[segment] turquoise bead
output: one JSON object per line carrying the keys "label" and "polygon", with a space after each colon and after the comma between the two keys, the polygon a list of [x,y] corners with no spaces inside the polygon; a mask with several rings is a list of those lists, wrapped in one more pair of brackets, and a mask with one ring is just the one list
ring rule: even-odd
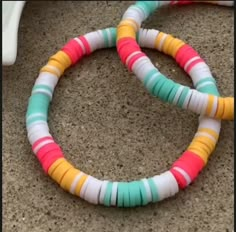
{"label": "turquoise bead", "polygon": [[210,77],[202,79],[195,84],[195,88],[197,89],[199,85],[205,82],[209,82],[207,81],[213,82],[216,86],[216,82],[214,78],[213,77]]}
{"label": "turquoise bead", "polygon": [[125,182],[119,182],[118,185],[117,196],[118,194],[117,199],[117,206],[119,207],[123,207],[124,205],[124,186]]}
{"label": "turquoise bead", "polygon": [[131,181],[133,182],[129,182],[129,193],[130,203],[130,207],[140,206],[141,204],[141,197],[140,193],[139,182],[137,181]]}
{"label": "turquoise bead", "polygon": [[158,194],[154,181],[153,182],[152,178],[148,178],[147,181],[148,179],[148,183],[150,187],[152,195],[152,202],[157,202],[159,197],[158,198]]}
{"label": "turquoise bead", "polygon": [[116,41],[117,33],[116,28],[110,28],[111,40],[111,45],[112,47],[116,46]]}
{"label": "turquoise bead", "polygon": [[104,205],[106,206],[110,206],[111,205],[111,201],[112,187],[113,183],[112,182],[108,182],[105,195],[104,200]]}
{"label": "turquoise bead", "polygon": [[36,116],[38,117],[33,117],[28,120],[27,121],[27,126],[28,126],[32,123],[36,122],[37,121],[43,121],[47,122],[47,117],[43,116]]}
{"label": "turquoise bead", "polygon": [[49,86],[45,85],[35,85],[32,90],[32,92],[35,90],[42,89],[46,90],[52,93],[53,93],[53,91]]}
{"label": "turquoise bead", "polygon": [[126,182],[122,184],[123,192],[123,206],[126,207],[130,207],[130,201],[129,188],[129,184],[130,183]]}
{"label": "turquoise bead", "polygon": [[163,85],[167,80],[163,75],[162,75],[158,82],[156,84],[153,91],[153,95],[157,97],[161,97],[159,95],[159,93]]}
{"label": "turquoise bead", "polygon": [[171,80],[167,79],[167,80],[163,85],[160,90],[159,95],[161,99],[165,102],[169,101],[168,100],[168,98],[171,92],[175,85],[175,83]]}
{"label": "turquoise bead", "polygon": [[104,28],[102,31],[104,42],[106,47],[109,47],[109,41],[107,32]]}
{"label": "turquoise bead", "polygon": [[140,191],[141,195],[141,203],[142,205],[146,205],[150,202],[148,202],[146,190],[144,185],[143,181],[139,180],[141,181],[138,181]]}
{"label": "turquoise bead", "polygon": [[168,100],[169,103],[173,103],[173,101],[178,90],[180,86],[180,84],[175,83],[175,84],[171,91],[169,95]]}
{"label": "turquoise bead", "polygon": [[177,104],[179,107],[182,107],[186,98],[187,95],[190,90],[190,88],[188,87],[184,87],[184,89],[183,89],[179,98]]}
{"label": "turquoise bead", "polygon": [[203,93],[206,93],[211,94],[216,96],[220,96],[219,92],[218,91],[216,86],[210,85],[208,86],[204,86],[200,88],[198,88],[198,92],[199,91]]}

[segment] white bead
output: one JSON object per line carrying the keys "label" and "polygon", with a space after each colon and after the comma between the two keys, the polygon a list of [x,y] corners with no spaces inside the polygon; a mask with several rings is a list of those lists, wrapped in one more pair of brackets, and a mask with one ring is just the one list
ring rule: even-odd
{"label": "white bead", "polygon": [[85,193],[88,186],[88,184],[90,180],[90,179],[93,177],[89,175],[83,184],[81,189],[79,195],[82,199],[84,199]]}
{"label": "white bead", "polygon": [[170,171],[166,171],[160,175],[154,176],[153,179],[155,184],[157,188],[159,199],[159,201],[169,197],[175,195],[179,190],[178,184],[175,178],[171,172]]}
{"label": "white bead", "polygon": [[97,48],[97,43],[100,42],[99,39],[100,38],[98,34],[94,32],[91,32],[84,35],[84,36],[89,44],[91,49],[91,52],[95,51]]}
{"label": "white bead", "polygon": [[38,140],[44,137],[52,137],[52,135],[48,132],[44,130],[39,129],[39,130],[33,132],[29,134],[28,135],[28,139],[31,145],[32,145]]}
{"label": "white bead", "polygon": [[144,183],[142,184],[144,184],[147,196],[147,198],[148,202],[152,202],[152,196],[150,187],[148,182],[146,178],[140,180]]}
{"label": "white bead", "polygon": [[183,109],[187,109],[189,102],[193,92],[192,90],[189,90],[187,95],[185,99],[182,107]]}
{"label": "white bead", "polygon": [[218,1],[217,3],[218,5],[229,6],[234,6],[234,1]]}
{"label": "white bead", "polygon": [[198,82],[203,79],[209,77],[213,76],[212,75],[209,68],[206,64],[207,63],[202,62],[197,64],[190,70],[189,75],[191,76],[194,86],[196,86],[197,82]]}
{"label": "white bead", "polygon": [[181,94],[184,88],[184,87],[182,84],[177,91],[177,92],[174,98],[173,103],[175,105],[176,105]]}
{"label": "white bead", "polygon": [[137,78],[143,82],[144,79],[148,72],[154,69],[156,69],[155,67],[146,56],[139,58],[133,65],[132,70],[137,77]]}
{"label": "white bead", "polygon": [[106,192],[107,185],[109,181],[105,180],[104,180],[102,184],[99,198],[99,202],[100,204],[104,204],[104,200]]}
{"label": "white bead", "polygon": [[94,204],[98,204],[98,200],[100,191],[101,190],[102,182],[102,181],[95,178],[91,176],[88,181],[88,185],[87,187],[84,195],[84,199],[89,202]]}
{"label": "white bead", "polygon": [[192,95],[189,103],[188,108],[189,109],[194,112],[196,111],[196,109],[198,106],[199,101],[198,100],[198,91],[197,91],[193,89],[192,90]]}
{"label": "white bead", "polygon": [[86,174],[82,172],[81,172],[77,174],[74,179],[70,187],[70,193],[75,194],[75,191],[78,184],[82,176]]}
{"label": "white bead", "polygon": [[218,134],[219,134],[221,126],[221,122],[222,121],[218,120],[204,116],[200,116],[202,117],[199,117],[199,122],[198,131],[201,128],[207,128],[213,130]]}
{"label": "white bead", "polygon": [[113,182],[112,188],[111,199],[111,204],[112,206],[116,206],[117,204],[117,196],[118,186],[118,182]]}
{"label": "white bead", "polygon": [[47,72],[41,72],[35,82],[35,85],[47,85],[50,89],[51,87],[53,93],[54,89],[58,82],[59,78],[55,75],[51,73]]}

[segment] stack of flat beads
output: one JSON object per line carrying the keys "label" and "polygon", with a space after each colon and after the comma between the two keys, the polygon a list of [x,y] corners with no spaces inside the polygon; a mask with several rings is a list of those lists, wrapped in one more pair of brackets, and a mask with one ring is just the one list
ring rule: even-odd
{"label": "stack of flat beads", "polygon": [[[179,190],[186,187],[195,180],[199,173],[207,163],[208,158],[215,148],[219,135],[221,124],[219,120],[202,116],[200,117],[198,129],[190,145],[177,161],[175,161],[170,170],[150,178],[144,178],[140,180],[128,182],[113,182],[109,180],[99,180],[75,168],[71,163],[66,160],[60,147],[54,140],[51,134],[47,123],[48,113],[48,108],[51,101],[55,87],[60,77],[66,69],[75,64],[85,55],[90,55],[94,50],[115,46],[117,37],[115,28],[107,28],[107,29],[95,31],[82,36],[77,37],[71,40],[58,52],[54,55],[50,57],[48,63],[42,68],[33,88],[29,101],[26,118],[28,137],[33,150],[41,164],[45,172],[65,190],[84,199],[89,202],[95,204],[102,204],[106,206],[131,207],[145,205],[151,202],[156,202],[175,195]],[[138,33],[137,38],[142,47],[155,48],[155,42],[161,32],[154,30],[149,30],[141,29]],[[205,87],[202,91],[211,93],[218,96],[219,94],[213,80],[212,84]],[[206,71],[199,73],[202,83],[211,75],[210,70],[205,78]],[[190,76],[194,79],[196,73],[190,72]],[[209,70],[205,64],[204,63],[205,70]],[[196,88],[196,80],[194,84]]]}
{"label": "stack of flat beads", "polygon": [[[214,96],[216,91],[214,78],[210,75],[208,66],[205,63],[193,49],[182,41],[174,38],[170,35],[161,32],[156,35],[155,41],[151,45],[155,48],[175,58],[178,64],[191,76],[196,87],[196,90],[191,89],[183,85],[178,84],[164,76],[152,63],[145,53],[142,52],[136,41],[136,34],[139,29],[142,22],[159,7],[171,4],[180,4],[193,3],[190,1],[139,1],[134,5],[130,6],[124,14],[120,23],[117,28],[117,50],[123,63],[131,70],[144,85],[152,95],[159,97],[162,101],[174,104],[184,109],[188,109],[198,114],[202,114],[219,119],[234,120],[234,97],[224,97]],[[233,5],[233,1],[215,1],[214,3],[222,5]],[[149,30],[149,34],[144,35],[144,40],[150,38],[149,35],[155,32]],[[205,90],[211,85],[210,91],[207,95]]]}

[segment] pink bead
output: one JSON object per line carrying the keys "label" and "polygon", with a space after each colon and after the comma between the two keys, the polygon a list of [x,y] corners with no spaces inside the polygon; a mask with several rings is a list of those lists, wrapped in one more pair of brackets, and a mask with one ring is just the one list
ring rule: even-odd
{"label": "pink bead", "polygon": [[48,173],[48,171],[50,167],[57,159],[61,158],[65,157],[64,156],[61,150],[57,150],[59,151],[53,151],[49,152],[49,154],[47,155],[45,160],[43,160],[42,165],[43,168],[46,173]]}
{"label": "pink bead", "polygon": [[180,173],[176,170],[172,168],[171,167],[170,171],[174,176],[180,188],[180,189],[184,189],[187,185],[187,181],[185,179],[181,174],[182,173]]}
{"label": "pink bead", "polygon": [[80,40],[83,44],[85,48],[86,52],[86,56],[87,55],[91,54],[91,48],[88,42],[84,36],[79,36],[78,39],[80,39]]}
{"label": "pink bead", "polygon": [[[185,151],[180,158],[176,161],[174,163],[172,166],[171,170],[176,177],[177,181],[180,185],[181,189],[182,188],[186,187],[187,183],[185,183],[182,179],[184,178],[181,173],[180,173],[172,168],[177,167],[178,167],[185,171],[191,179],[191,182],[195,180],[199,173],[203,168],[205,164],[204,163],[204,162],[199,156],[194,153],[190,151]],[[179,182],[178,180],[179,178]]]}
{"label": "pink bead", "polygon": [[121,59],[124,65],[125,63],[126,65],[126,60],[128,57],[128,56],[137,51],[142,51],[136,42],[136,41],[131,38],[122,38],[124,39],[120,39],[117,43],[117,50]]}
{"label": "pink bead", "polygon": [[42,142],[47,140],[51,140],[54,141],[52,137],[50,136],[46,136],[48,137],[44,137],[36,141],[32,146],[32,150],[34,150],[36,147],[37,146]]}
{"label": "pink bead", "polygon": [[146,56],[144,53],[140,53],[135,55],[129,60],[128,67],[130,71],[131,71],[134,64],[139,58]]}
{"label": "pink bead", "polygon": [[196,56],[199,56],[199,54],[190,46],[186,44],[182,46],[177,52],[175,58],[178,64],[183,68],[184,68],[185,64],[191,59]]}
{"label": "pink bead", "polygon": [[42,164],[41,160],[42,161],[43,160],[46,155],[47,157],[48,152],[55,150],[56,150],[60,149],[59,145],[58,145],[55,143],[51,143],[49,144],[48,144],[39,149],[39,151],[37,153],[37,157]]}
{"label": "pink bead", "polygon": [[200,58],[201,59],[194,60],[196,61],[191,62],[191,64],[187,67],[186,72],[189,74],[192,68],[197,64],[202,62],[205,63],[205,61],[204,60]]}

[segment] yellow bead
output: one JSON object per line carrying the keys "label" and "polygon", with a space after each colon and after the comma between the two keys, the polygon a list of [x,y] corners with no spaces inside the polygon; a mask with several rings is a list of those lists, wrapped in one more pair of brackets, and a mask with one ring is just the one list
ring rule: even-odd
{"label": "yellow bead", "polygon": [[84,175],[80,178],[79,182],[76,187],[75,192],[75,193],[78,197],[80,194],[81,189],[83,185],[88,177],[88,175],[84,174],[86,175]]}
{"label": "yellow bead", "polygon": [[119,23],[118,27],[126,25],[124,26],[128,25],[126,26],[132,26],[135,31],[137,32],[139,29],[139,27],[137,23],[132,19],[129,19],[129,18],[125,20],[122,20],[120,24]]}
{"label": "yellow bead", "polygon": [[54,171],[53,171],[51,176],[53,180],[54,180],[59,184],[60,184],[63,177],[69,169],[73,168],[73,167],[68,161],[64,160],[63,162],[58,165]]}
{"label": "yellow bead", "polygon": [[170,55],[168,51],[170,50],[168,50],[170,45],[173,41],[174,39],[171,35],[167,35],[167,37],[165,39],[162,49],[164,53]]}
{"label": "yellow bead", "polygon": [[68,170],[61,181],[60,185],[64,190],[69,191],[72,184],[76,176],[76,175],[80,173],[80,171],[75,168],[72,168]]}
{"label": "yellow bead", "polygon": [[53,172],[58,166],[59,165],[63,162],[67,160],[64,158],[60,158],[58,159],[52,164],[48,170],[48,174],[51,176]]}
{"label": "yellow bead", "polygon": [[157,37],[156,36],[155,44],[155,48],[160,51],[159,46],[160,43],[162,39],[165,34],[166,33],[160,32],[159,33]]}
{"label": "yellow bead", "polygon": [[186,44],[182,41],[178,39],[176,39],[173,44],[173,49],[171,49],[171,53],[170,51],[172,57],[175,58],[178,51],[181,47],[185,45]]}
{"label": "yellow bead", "polygon": [[214,137],[216,140],[217,141],[219,137],[219,133],[218,135],[214,130],[207,128],[200,128],[199,127],[198,132],[204,132]]}
{"label": "yellow bead", "polygon": [[40,72],[48,72],[52,74],[53,74],[59,78],[60,77],[60,73],[59,70],[57,71],[53,68],[49,66],[46,65],[40,69]]}
{"label": "yellow bead", "polygon": [[130,26],[126,25],[122,25],[119,27],[117,27],[117,40],[120,40],[121,38],[125,38],[129,37],[135,39],[136,39],[136,33],[134,29]]}
{"label": "yellow bead", "polygon": [[190,146],[186,149],[193,152],[197,155],[203,160],[205,165],[207,164],[209,154],[208,154],[202,149],[196,146]]}
{"label": "yellow bead", "polygon": [[64,68],[65,69],[66,69],[71,66],[71,61],[69,56],[63,51],[58,51],[56,54],[50,57],[50,60],[56,60],[61,63],[63,64]]}
{"label": "yellow bead", "polygon": [[208,102],[206,111],[206,115],[209,116],[210,116],[211,113],[213,108],[214,102],[214,96],[212,95],[208,95]]}
{"label": "yellow bead", "polygon": [[228,97],[229,98],[224,98],[224,110],[222,115],[222,119],[229,120],[234,120],[234,98],[232,98],[232,100]]}

